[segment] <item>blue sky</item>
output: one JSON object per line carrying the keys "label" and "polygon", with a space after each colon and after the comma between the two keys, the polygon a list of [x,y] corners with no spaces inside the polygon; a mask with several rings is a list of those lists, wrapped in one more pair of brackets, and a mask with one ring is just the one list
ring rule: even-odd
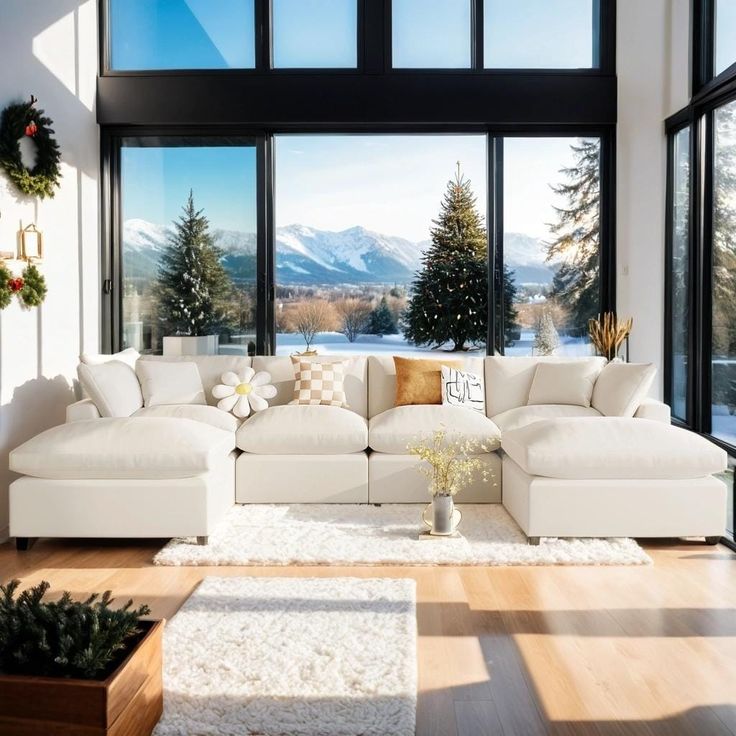
{"label": "blue sky", "polygon": [[256,156],[254,147],[207,147],[139,148],[125,147],[121,150],[123,219],[141,219],[164,225],[179,217],[191,188],[194,192],[195,204],[200,209],[204,209],[213,228],[254,232],[256,228]]}
{"label": "blue sky", "polygon": [[[282,135],[276,137],[276,192],[275,211],[277,227],[296,223],[336,231],[359,225],[389,235],[397,235],[416,242],[427,239],[448,180],[454,175],[457,160],[474,188],[480,212],[485,216],[486,180],[486,143],[483,135]],[[165,225],[178,217],[190,189],[194,190],[196,205],[204,209],[213,227],[254,232],[256,219],[256,189],[255,148],[245,147],[122,148],[123,219],[138,218]],[[553,204],[558,203],[549,186],[562,180],[558,170],[571,163],[570,143],[574,138],[506,138],[505,143],[505,196],[504,219],[506,230],[547,238],[546,224],[554,220]]]}
{"label": "blue sky", "polygon": [[716,50],[715,71],[717,75],[736,61],[736,4],[731,0],[716,0]]}
{"label": "blue sky", "polygon": [[593,0],[485,0],[484,11],[484,59],[486,67],[529,68],[539,67],[575,68],[592,66],[593,40]]}
{"label": "blue sky", "polygon": [[[253,68],[255,61],[255,21],[254,0],[111,0],[113,68],[123,70],[146,69],[184,69]],[[583,68],[592,64],[593,0],[484,0],[485,66]],[[273,21],[274,65],[278,67],[354,67],[357,63],[357,0],[273,0]],[[397,67],[431,66],[461,68],[470,66],[471,0],[394,0],[393,18],[394,60]],[[732,1],[719,1],[719,13],[723,16],[724,40],[736,24]]]}

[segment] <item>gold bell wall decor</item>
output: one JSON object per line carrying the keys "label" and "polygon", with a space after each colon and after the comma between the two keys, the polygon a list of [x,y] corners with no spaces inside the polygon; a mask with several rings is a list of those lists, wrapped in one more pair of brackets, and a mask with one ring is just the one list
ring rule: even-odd
{"label": "gold bell wall decor", "polygon": [[43,258],[43,234],[33,223],[22,229],[18,232],[19,240],[19,259],[31,262],[41,261]]}

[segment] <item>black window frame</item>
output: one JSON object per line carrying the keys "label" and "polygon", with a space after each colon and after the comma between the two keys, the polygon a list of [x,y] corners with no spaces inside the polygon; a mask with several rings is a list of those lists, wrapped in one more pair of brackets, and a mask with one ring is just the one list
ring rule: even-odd
{"label": "black window frame", "polygon": [[716,75],[715,70],[716,38],[716,0],[692,0],[692,94],[694,98],[707,95],[736,76],[736,57],[733,63]]}

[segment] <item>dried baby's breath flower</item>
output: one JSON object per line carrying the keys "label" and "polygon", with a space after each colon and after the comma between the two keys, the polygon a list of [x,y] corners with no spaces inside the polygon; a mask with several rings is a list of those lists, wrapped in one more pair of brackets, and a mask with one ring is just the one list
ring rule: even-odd
{"label": "dried baby's breath flower", "polygon": [[432,495],[443,494],[455,495],[461,490],[471,484],[474,478],[479,474],[483,482],[487,482],[493,477],[486,464],[478,457],[478,453],[486,453],[496,449],[493,441],[483,442],[474,440],[448,437],[447,431],[443,428],[434,431],[431,437],[407,445],[409,454],[419,457],[422,462],[417,467],[429,480],[429,491]]}

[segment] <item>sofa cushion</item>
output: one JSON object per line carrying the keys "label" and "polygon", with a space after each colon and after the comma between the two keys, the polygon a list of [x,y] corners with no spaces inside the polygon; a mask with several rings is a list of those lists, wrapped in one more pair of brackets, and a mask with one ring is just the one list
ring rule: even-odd
{"label": "sofa cushion", "polygon": [[[493,416],[514,408],[526,405],[529,400],[529,393],[539,363],[570,362],[572,358],[557,357],[487,356],[485,362],[486,412],[488,416]],[[606,358],[594,356],[573,359],[582,362],[589,362],[597,366],[599,370],[606,364]]]}
{"label": "sofa cushion", "polygon": [[144,407],[134,413],[133,417],[158,417],[183,418],[201,422],[222,430],[235,433],[242,422],[233,415],[211,406],[187,404],[184,405],[167,405]]}
{"label": "sofa cushion", "polygon": [[565,404],[561,405],[551,404],[523,406],[508,410],[492,417],[493,422],[498,426],[502,434],[541,420],[569,417],[601,417],[600,413],[591,407],[585,407]]}
{"label": "sofa cushion", "polygon": [[[368,356],[368,418],[373,417],[387,410],[395,407],[397,392],[397,379],[396,366],[393,355],[388,354],[378,354]],[[482,376],[484,370],[482,357],[453,354],[446,361],[439,359],[438,363],[453,363],[457,361],[461,361],[463,370]]]}
{"label": "sofa cushion", "polygon": [[457,437],[472,440],[486,445],[489,452],[497,449],[501,434],[494,422],[478,412],[465,408],[441,405],[398,406],[369,419],[369,445],[374,451],[392,454],[408,454],[407,445],[429,435],[437,429],[445,429],[450,438]]}
{"label": "sofa cushion", "polygon": [[689,431],[651,420],[613,417],[585,417],[542,420],[503,434],[502,445],[504,450],[527,474],[545,477],[582,480],[605,479],[695,479],[725,470],[727,466],[727,454],[712,443]]}
{"label": "sofa cushion", "polygon": [[134,371],[137,360],[141,357],[139,352],[133,348],[127,348],[117,353],[111,354],[105,354],[83,353],[79,356],[80,362],[87,365],[98,365],[112,361],[118,361],[128,364]]}
{"label": "sofa cushion", "polygon": [[394,356],[394,360],[396,372],[396,391],[395,406],[414,405],[437,405],[442,404],[442,380],[441,372],[443,367],[449,367],[458,370],[463,368],[462,362],[455,360],[445,360],[414,358]]}
{"label": "sofa cushion", "polygon": [[77,368],[78,377],[84,394],[91,399],[102,417],[128,417],[143,406],[143,396],[140,384],[133,368],[126,362],[115,360],[90,364],[80,363]]}
{"label": "sofa cushion", "polygon": [[157,417],[145,418],[132,417],[128,418],[106,418],[76,422],[52,428],[29,440],[10,453],[10,470],[21,474],[48,479],[175,479],[196,476],[207,472],[234,449],[235,439],[233,434],[194,420]]}
{"label": "sofa cushion", "polygon": [[212,388],[221,382],[221,376],[230,370],[240,376],[244,369],[251,366],[252,359],[244,355],[202,355],[182,356],[164,355],[166,356],[144,355],[140,357],[140,362],[163,362],[167,363],[192,362],[196,364],[205,393],[206,403],[213,406],[217,405],[218,400],[212,396]]}
{"label": "sofa cushion", "polygon": [[161,362],[139,361],[136,367],[136,372],[140,381],[144,399],[144,406],[192,404],[207,405],[203,386],[197,365],[193,362]]}
{"label": "sofa cushion", "polygon": [[561,404],[575,405],[583,407],[590,407],[595,382],[601,369],[597,363],[590,361],[570,360],[557,362],[541,362],[537,365],[527,401],[528,405]]}
{"label": "sofa cushion", "polygon": [[656,367],[652,364],[637,364],[615,361],[606,365],[598,377],[592,394],[592,405],[602,414],[608,416],[633,417],[641,403],[647,395],[656,375]]}
{"label": "sofa cushion", "polygon": [[[284,405],[270,407],[246,420],[237,432],[237,445],[241,450],[256,454],[282,455],[305,454],[309,455],[344,454],[364,451],[368,445],[367,421],[354,412],[341,408],[322,405]],[[329,473],[329,466],[324,470]]]}
{"label": "sofa cushion", "polygon": [[[354,356],[327,355],[323,356],[309,356],[308,359],[313,362],[331,362],[340,361],[344,363],[344,386],[348,409],[363,417],[367,416],[368,389],[367,382],[367,360],[365,356]],[[271,376],[271,382],[277,389],[277,396],[269,403],[273,406],[288,404],[294,398],[295,373],[291,358],[287,356],[255,356],[253,360],[253,368],[257,371],[268,371]]]}

